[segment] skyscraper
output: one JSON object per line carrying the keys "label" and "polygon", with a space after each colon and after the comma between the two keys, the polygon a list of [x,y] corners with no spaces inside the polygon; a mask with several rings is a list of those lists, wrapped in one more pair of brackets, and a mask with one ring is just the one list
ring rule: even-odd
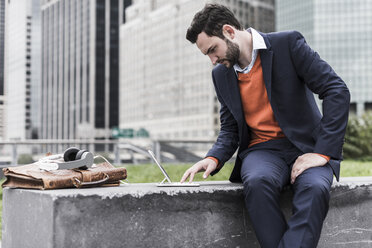
{"label": "skyscraper", "polygon": [[[214,92],[211,74],[213,66],[207,56],[203,57],[197,47],[186,40],[186,31],[195,13],[201,9],[207,1],[193,0],[177,0],[173,1],[157,0],[139,0],[126,10],[126,22],[120,29],[120,127],[137,129],[144,128],[149,130],[151,137],[163,139],[204,139],[209,140],[215,138],[219,129],[219,105]],[[217,2],[227,6],[234,12],[245,28],[253,27],[262,32],[274,31],[274,0],[261,1],[251,0],[225,0]]]}
{"label": "skyscraper", "polygon": [[4,60],[4,50],[5,36],[4,38],[5,30],[5,0],[0,0],[0,139],[1,141],[4,137],[4,101],[4,67],[5,69]]}
{"label": "skyscraper", "polygon": [[41,37],[40,28],[40,0],[6,0],[5,41],[5,84],[6,106],[6,116],[5,120],[6,136],[7,139],[28,139],[37,134],[36,130],[38,124],[37,117],[39,112],[37,101],[40,76],[40,41]]}
{"label": "skyscraper", "polygon": [[41,137],[47,139],[66,139],[87,138],[104,139],[110,137],[110,129],[114,126],[118,126],[118,115],[119,93],[118,89],[119,71],[119,24],[123,22],[123,12],[128,3],[121,0],[83,0],[79,1],[71,0],[42,0],[41,8],[42,12],[42,69],[41,92]]}
{"label": "skyscraper", "polygon": [[311,47],[318,52],[321,57],[326,60],[343,79],[348,86],[351,92],[351,111],[360,115],[366,110],[372,110],[372,5],[372,1],[358,0],[351,1],[347,0],[310,0],[306,1],[288,0],[277,0],[276,9],[276,30],[298,30],[303,34]]}

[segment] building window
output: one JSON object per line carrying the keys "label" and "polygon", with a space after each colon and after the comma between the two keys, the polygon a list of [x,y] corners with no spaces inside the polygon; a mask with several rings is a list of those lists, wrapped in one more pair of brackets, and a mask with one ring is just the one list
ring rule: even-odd
{"label": "building window", "polygon": [[365,102],[364,105],[365,111],[372,111],[372,102]]}
{"label": "building window", "polygon": [[349,113],[350,112],[352,114],[356,114],[357,108],[357,104],[355,103],[350,103]]}

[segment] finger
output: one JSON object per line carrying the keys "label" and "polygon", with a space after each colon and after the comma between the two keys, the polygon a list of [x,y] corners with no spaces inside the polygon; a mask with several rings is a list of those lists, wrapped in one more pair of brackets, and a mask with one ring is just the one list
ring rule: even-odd
{"label": "finger", "polygon": [[292,171],[293,173],[293,177],[291,179],[291,183],[293,184],[297,178],[298,177],[308,168],[305,167],[303,167]]}
{"label": "finger", "polygon": [[196,173],[197,172],[191,172],[189,182],[191,183],[193,180]]}
{"label": "finger", "polygon": [[299,166],[299,160],[301,159],[300,156],[295,160],[295,161],[292,167],[291,174],[291,183],[292,185],[295,181],[296,177],[296,173],[298,170],[297,166],[298,168]]}
{"label": "finger", "polygon": [[304,168],[301,168],[297,171],[296,178],[302,174],[307,168],[303,167]]}
{"label": "finger", "polygon": [[291,184],[293,184],[295,182],[296,176],[298,170],[297,167],[293,166],[291,173]]}
{"label": "finger", "polygon": [[295,172],[292,168],[291,175],[291,184],[293,184],[295,180]]}
{"label": "finger", "polygon": [[206,170],[203,175],[204,180],[205,179],[208,178],[208,177],[213,170],[213,167],[212,166],[208,166]]}
{"label": "finger", "polygon": [[291,183],[294,184],[297,178],[301,173],[302,172],[299,171],[295,172],[293,177]]}
{"label": "finger", "polygon": [[189,177],[190,173],[188,169],[184,174],[183,177],[182,177],[180,182],[182,183],[186,181],[186,179]]}

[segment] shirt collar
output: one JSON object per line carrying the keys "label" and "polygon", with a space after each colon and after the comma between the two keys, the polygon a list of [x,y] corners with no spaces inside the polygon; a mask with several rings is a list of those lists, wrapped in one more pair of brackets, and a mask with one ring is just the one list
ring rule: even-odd
{"label": "shirt collar", "polygon": [[[253,48],[252,51],[252,55],[251,64],[254,63],[255,59],[257,55],[257,51],[260,49],[267,49],[266,43],[265,42],[262,36],[254,29],[250,27],[250,28],[247,29],[247,32],[250,32],[252,35],[252,44]],[[246,70],[246,68],[242,69],[238,64],[236,64],[232,67],[234,67],[235,71],[241,72]],[[251,66],[249,65],[248,65],[247,68]]]}
{"label": "shirt collar", "polygon": [[266,49],[267,49],[267,47],[262,36],[254,29],[253,28],[249,28],[247,31],[251,33],[252,35],[253,50]]}

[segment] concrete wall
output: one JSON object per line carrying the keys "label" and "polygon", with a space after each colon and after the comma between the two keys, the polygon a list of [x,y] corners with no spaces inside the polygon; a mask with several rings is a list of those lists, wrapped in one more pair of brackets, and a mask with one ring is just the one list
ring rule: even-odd
{"label": "concrete wall", "polygon": [[[56,247],[102,248],[109,247],[259,247],[244,206],[241,185],[224,182],[208,182],[197,188],[160,188],[152,184],[135,184],[109,188],[75,189],[44,191],[5,188],[3,195],[3,248],[24,247]],[[342,183],[333,185],[330,210],[324,225],[319,247],[372,247],[372,178],[366,178],[351,182],[346,179]],[[291,215],[291,193],[288,189],[282,196],[282,207],[287,217]]]}

